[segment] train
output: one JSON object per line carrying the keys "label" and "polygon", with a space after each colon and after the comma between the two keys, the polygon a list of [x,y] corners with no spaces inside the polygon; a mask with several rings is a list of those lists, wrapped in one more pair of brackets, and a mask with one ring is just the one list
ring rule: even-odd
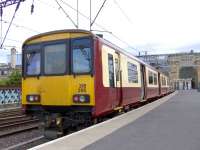
{"label": "train", "polygon": [[169,78],[164,74],[123,49],[108,41],[102,37],[86,30],[76,29],[68,29],[64,30],[58,30],[37,35],[29,38],[23,43],[22,50],[22,105],[26,113],[41,116],[44,123],[44,133],[47,137],[51,135],[58,137],[64,134],[68,129],[83,125],[87,125],[98,122],[99,119],[117,112],[127,111],[132,107],[142,103],[148,102],[152,99],[167,95],[172,92],[169,82]]}

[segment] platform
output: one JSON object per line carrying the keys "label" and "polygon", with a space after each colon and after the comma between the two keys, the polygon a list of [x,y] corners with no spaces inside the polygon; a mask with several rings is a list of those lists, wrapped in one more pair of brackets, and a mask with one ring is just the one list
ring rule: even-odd
{"label": "platform", "polygon": [[174,93],[161,99],[137,109],[124,114],[120,116],[72,134],[55,140],[38,146],[31,150],[52,150],[56,149],[71,150],[81,149],[88,150],[155,150],[200,150],[200,93],[195,90],[191,90],[189,91],[179,91],[178,93]]}

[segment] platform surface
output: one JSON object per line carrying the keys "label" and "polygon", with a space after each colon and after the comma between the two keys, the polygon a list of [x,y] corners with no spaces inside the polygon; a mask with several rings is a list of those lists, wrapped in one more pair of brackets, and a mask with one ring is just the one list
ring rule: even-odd
{"label": "platform surface", "polygon": [[175,93],[165,97],[159,100],[144,106],[140,108],[105,122],[70,135],[61,138],[42,145],[36,147],[31,149],[49,150],[58,149],[74,150],[78,149],[91,150],[200,150],[200,92],[193,90],[190,91],[180,91],[175,96]]}
{"label": "platform surface", "polygon": [[200,91],[199,93],[193,90],[194,91],[181,91],[174,97],[162,105],[153,110],[135,121],[111,134],[92,144],[84,148],[86,150],[200,150]]}

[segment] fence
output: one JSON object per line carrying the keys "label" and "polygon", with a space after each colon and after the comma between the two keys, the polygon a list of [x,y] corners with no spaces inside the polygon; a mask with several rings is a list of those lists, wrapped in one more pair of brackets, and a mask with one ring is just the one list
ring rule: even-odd
{"label": "fence", "polygon": [[17,104],[21,103],[21,88],[19,87],[0,87],[0,105],[9,104]]}

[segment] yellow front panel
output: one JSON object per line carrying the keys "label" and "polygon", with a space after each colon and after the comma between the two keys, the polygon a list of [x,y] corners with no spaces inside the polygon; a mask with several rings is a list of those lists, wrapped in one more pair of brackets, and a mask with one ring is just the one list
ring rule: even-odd
{"label": "yellow front panel", "polygon": [[[22,81],[22,104],[34,104],[49,105],[60,106],[81,105],[88,105],[93,106],[95,102],[94,99],[94,78],[89,75],[82,75],[72,76],[67,75],[63,76],[46,76],[40,77],[38,80],[36,77],[32,78],[26,78],[26,79]],[[73,95],[75,95],[76,94],[86,94],[90,95],[90,103],[86,103],[84,104],[80,103],[78,104],[73,103]],[[39,94],[41,97],[41,102],[39,103],[31,103],[27,102],[26,97],[26,95],[31,95],[33,94]]]}

